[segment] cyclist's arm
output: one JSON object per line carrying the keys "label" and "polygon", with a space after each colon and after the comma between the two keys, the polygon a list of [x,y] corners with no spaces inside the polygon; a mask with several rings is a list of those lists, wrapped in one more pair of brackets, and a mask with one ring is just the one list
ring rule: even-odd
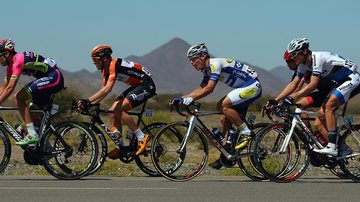
{"label": "cyclist's arm", "polygon": [[1,104],[11,95],[15,88],[18,80],[18,77],[14,78],[12,78],[7,82],[5,79],[1,86],[0,97],[0,104]]}
{"label": "cyclist's arm", "polygon": [[90,102],[94,104],[95,103],[99,103],[101,101],[111,92],[116,80],[114,79],[109,79],[106,84],[106,85],[102,87],[99,91],[90,97],[88,98]]}
{"label": "cyclist's arm", "polygon": [[198,88],[193,91],[187,95],[183,96],[184,98],[186,97],[190,97],[194,99],[195,100],[201,99],[202,98],[213,92],[214,88],[215,89],[217,82],[212,80],[209,80],[206,85],[203,84]]}
{"label": "cyclist's arm", "polygon": [[299,85],[301,80],[301,78],[297,77],[296,77],[288,84],[287,85],[279,94],[279,95],[274,99],[278,101],[281,100],[287,96],[294,92]]}
{"label": "cyclist's arm", "polygon": [[291,97],[295,99],[306,96],[307,95],[314,91],[317,87],[318,84],[320,80],[321,79],[317,76],[311,76],[310,83],[304,87],[304,88],[299,91],[292,94],[291,93]]}
{"label": "cyclist's arm", "polygon": [[300,82],[294,91],[293,93],[297,92],[301,90],[306,81],[303,79],[302,78]]}

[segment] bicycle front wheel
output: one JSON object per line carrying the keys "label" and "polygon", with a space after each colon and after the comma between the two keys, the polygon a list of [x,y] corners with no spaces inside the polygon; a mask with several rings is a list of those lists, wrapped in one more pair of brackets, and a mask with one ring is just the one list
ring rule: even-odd
{"label": "bicycle front wheel", "polygon": [[[208,146],[202,130],[198,127],[194,127],[189,136],[185,137],[187,131],[190,123],[186,122],[176,122],[163,127],[155,137],[151,149],[151,155],[152,161],[157,171],[166,178],[172,181],[185,181],[190,180],[199,175],[206,165],[208,157]],[[182,150],[180,152],[180,146],[185,144]]]}
{"label": "bicycle front wheel", "polygon": [[43,153],[43,165],[50,174],[59,179],[69,180],[70,179],[78,179],[88,174],[97,162],[98,150],[98,146],[95,135],[81,125],[74,123],[68,122],[65,124],[60,124],[53,131],[52,129],[48,130],[42,138],[40,146]]}
{"label": "bicycle front wheel", "polygon": [[275,123],[264,128],[255,139],[254,154],[254,161],[256,166],[263,175],[273,181],[278,182],[290,182],[295,180],[299,178],[306,170],[309,164],[308,148],[304,145],[300,146],[298,136],[299,131],[295,130],[284,152],[280,152],[280,149],[284,141],[290,126],[286,123]]}
{"label": "bicycle front wheel", "polygon": [[10,160],[11,154],[11,144],[9,138],[6,133],[3,129],[4,128],[0,127],[0,163],[0,174],[5,169],[8,164]]}
{"label": "bicycle front wheel", "polygon": [[158,122],[160,123],[153,123],[149,125],[142,129],[143,132],[149,135],[149,140],[143,153],[135,157],[135,161],[138,167],[146,174],[150,176],[161,176],[157,171],[154,166],[151,159],[151,146],[153,142],[154,136],[158,133],[160,129],[166,125],[166,123],[162,123]]}
{"label": "bicycle front wheel", "polygon": [[345,156],[343,159],[339,160],[340,167],[349,178],[356,182],[360,182],[360,124],[356,125],[351,126],[351,131],[349,128],[339,139],[339,145],[341,145],[339,153],[341,157]]}

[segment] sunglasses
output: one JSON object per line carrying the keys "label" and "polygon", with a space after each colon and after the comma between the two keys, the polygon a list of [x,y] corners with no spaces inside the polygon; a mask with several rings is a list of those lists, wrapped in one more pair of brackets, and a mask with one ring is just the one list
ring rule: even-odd
{"label": "sunglasses", "polygon": [[290,52],[292,59],[296,59],[295,58],[298,54],[302,52],[303,51],[299,51],[295,52],[291,52],[291,54]]}

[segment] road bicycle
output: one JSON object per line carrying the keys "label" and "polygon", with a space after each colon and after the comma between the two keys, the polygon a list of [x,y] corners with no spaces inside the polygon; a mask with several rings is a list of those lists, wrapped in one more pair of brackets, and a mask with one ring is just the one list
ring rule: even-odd
{"label": "road bicycle", "polygon": [[[239,137],[235,137],[235,143],[232,148],[227,148],[222,145],[221,141],[199,118],[203,116],[220,115],[218,111],[212,112],[200,111],[200,103],[194,102],[187,106],[183,105],[180,103],[173,102],[172,105],[180,115],[186,116],[186,114],[182,112],[182,107],[189,115],[188,120],[168,124],[160,130],[154,138],[151,150],[151,157],[156,170],[164,177],[172,181],[178,181],[178,182],[190,180],[194,178],[200,174],[206,165],[208,159],[209,151],[208,143],[206,139],[208,139],[222,155],[224,159],[222,161],[226,160],[232,162],[237,161],[241,170],[253,180],[260,180],[264,179],[260,173],[253,167],[251,158],[245,158],[249,160],[248,165],[244,165],[241,159],[243,158],[252,156],[252,148],[239,150],[234,150],[234,147],[241,141],[241,135],[237,134]],[[247,126],[254,131],[267,125],[263,124],[256,125],[242,117]]]}
{"label": "road bicycle", "polygon": [[[32,112],[42,113],[41,122],[38,131],[40,138],[39,143],[34,145],[28,145],[20,147],[25,151],[23,155],[25,162],[31,165],[43,165],[46,170],[53,176],[57,178],[66,180],[71,179],[78,179],[86,175],[95,164],[97,159],[97,153],[98,149],[95,135],[76,127],[75,125],[70,129],[64,130],[62,122],[55,125],[50,124],[50,117],[58,112],[58,105],[54,104],[52,97],[44,110],[36,110]],[[0,116],[0,173],[4,170],[10,161],[12,148],[11,142],[9,136],[13,138],[16,142],[23,139],[23,134],[21,134],[4,119]],[[82,141],[84,136],[86,136],[86,142],[89,146],[86,150],[82,151],[77,149],[77,145]],[[19,109],[12,107],[0,107],[0,111],[10,110],[13,111]]]}
{"label": "road bicycle", "polygon": [[[280,123],[275,123],[264,128],[258,135],[255,140],[254,160],[257,168],[261,171],[263,175],[275,182],[290,182],[295,180],[304,174],[310,162],[314,165],[321,166],[334,170],[339,165],[343,173],[348,177],[355,181],[360,181],[359,144],[360,146],[360,124],[354,125],[352,116],[345,116],[346,105],[341,115],[337,115],[340,134],[337,145],[339,152],[339,156],[335,157],[314,152],[313,148],[324,148],[313,133],[305,124],[300,115],[304,113],[310,115],[317,115],[317,112],[300,109],[301,105],[281,103],[273,109],[274,114],[280,117],[287,119],[288,121]],[[299,158],[302,156],[303,160],[295,166],[292,166],[292,171],[286,175],[282,175],[281,172],[288,169],[287,159],[289,154],[289,149],[293,145],[302,145],[296,152]]]}
{"label": "road bicycle", "polygon": [[[83,110],[79,112],[83,115],[89,116],[91,121],[87,122],[77,123],[78,124],[82,124],[84,128],[96,134],[101,151],[99,153],[98,160],[95,166],[91,170],[88,174],[93,174],[99,170],[105,162],[107,157],[108,149],[108,145],[107,141],[106,136],[120,149],[120,153],[119,160],[124,163],[130,163],[134,160],[138,167],[146,174],[150,176],[159,176],[158,172],[157,172],[152,163],[150,155],[150,145],[152,144],[154,135],[157,133],[160,128],[166,125],[165,123],[161,122],[157,122],[148,124],[143,120],[143,116],[152,116],[152,111],[146,109],[146,102],[144,102],[141,107],[141,111],[131,111],[127,112],[129,115],[137,117],[137,124],[145,134],[149,135],[149,140],[145,149],[141,154],[136,156],[137,146],[138,141],[135,135],[132,135],[130,138],[129,144],[125,145],[121,143],[122,140],[114,136],[110,131],[108,127],[104,123],[100,117],[100,113],[113,113],[113,111],[101,108],[99,104],[90,104]],[[72,109],[77,109],[77,106],[75,102],[73,102]],[[87,147],[87,144],[80,144],[79,148]]]}

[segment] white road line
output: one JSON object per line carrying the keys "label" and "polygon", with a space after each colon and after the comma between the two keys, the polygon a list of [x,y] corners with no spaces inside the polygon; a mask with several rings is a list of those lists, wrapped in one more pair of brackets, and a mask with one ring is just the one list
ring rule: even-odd
{"label": "white road line", "polygon": [[82,187],[78,188],[74,187],[75,188],[63,187],[0,187],[0,190],[177,190],[177,188],[80,188]]}

